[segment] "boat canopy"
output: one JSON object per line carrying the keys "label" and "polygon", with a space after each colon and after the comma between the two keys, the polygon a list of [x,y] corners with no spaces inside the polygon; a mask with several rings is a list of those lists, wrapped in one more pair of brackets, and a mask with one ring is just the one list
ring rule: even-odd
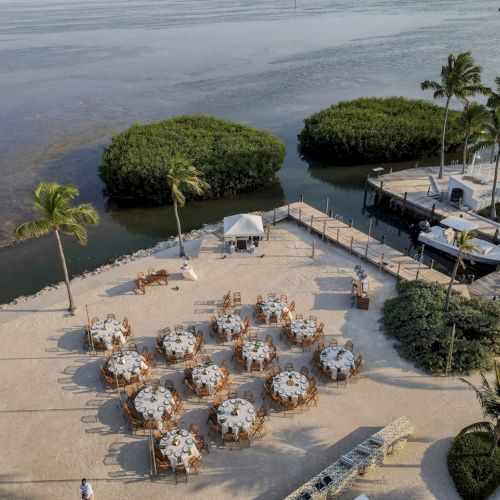
{"label": "boat canopy", "polygon": [[471,221],[458,217],[450,217],[443,219],[440,223],[445,226],[449,227],[455,230],[463,232],[468,232],[477,229],[478,225]]}

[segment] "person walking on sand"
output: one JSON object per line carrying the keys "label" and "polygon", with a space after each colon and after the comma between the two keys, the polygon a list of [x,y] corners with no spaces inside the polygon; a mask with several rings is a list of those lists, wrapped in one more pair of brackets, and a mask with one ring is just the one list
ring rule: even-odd
{"label": "person walking on sand", "polygon": [[90,483],[84,478],[85,479],[82,479],[79,491],[80,491],[82,500],[94,500],[94,495],[92,487]]}

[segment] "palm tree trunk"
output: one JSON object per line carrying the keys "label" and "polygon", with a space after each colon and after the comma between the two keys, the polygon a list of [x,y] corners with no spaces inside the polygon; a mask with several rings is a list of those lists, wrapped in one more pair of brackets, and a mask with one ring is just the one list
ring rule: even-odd
{"label": "palm tree trunk", "polygon": [[178,206],[175,197],[173,197],[174,214],[175,214],[177,226],[179,243],[179,253],[180,257],[186,257],[186,256],[183,243],[181,227],[180,219],[178,213]]}
{"label": "palm tree trunk", "polygon": [[63,268],[64,275],[68,296],[69,302],[69,306],[68,310],[73,314],[76,308],[74,301],[68,273],[66,261],[61,241],[59,233],[56,228],[54,231],[57,240],[61,263]]}
{"label": "palm tree trunk", "polygon": [[497,423],[494,430],[493,442],[492,449],[490,457],[493,457],[494,454],[500,438],[500,430],[499,432],[500,426],[500,420],[497,420]]}
{"label": "palm tree trunk", "polygon": [[490,216],[492,220],[496,220],[496,190],[498,178],[498,169],[499,165],[500,151],[496,158],[495,169],[493,184],[491,205],[491,209]]}
{"label": "palm tree trunk", "polygon": [[451,296],[452,288],[456,278],[456,276],[460,262],[461,253],[459,250],[453,270],[450,282],[448,286],[448,287],[445,299],[444,312],[448,312],[450,304],[450,300]]}
{"label": "palm tree trunk", "polygon": [[464,147],[463,155],[463,159],[462,176],[463,174],[464,176],[467,163],[467,153],[468,143],[469,137],[467,136],[465,140]]}
{"label": "palm tree trunk", "polygon": [[445,150],[445,139],[447,124],[449,107],[450,97],[448,97],[446,102],[445,111],[445,115],[443,123],[442,135],[441,140],[441,147],[440,164],[440,168],[439,172],[438,179],[442,179],[443,177],[444,160]]}

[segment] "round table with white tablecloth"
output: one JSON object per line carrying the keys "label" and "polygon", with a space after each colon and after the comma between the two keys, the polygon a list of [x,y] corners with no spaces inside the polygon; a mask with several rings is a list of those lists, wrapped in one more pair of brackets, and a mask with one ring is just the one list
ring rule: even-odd
{"label": "round table with white tablecloth", "polygon": [[114,354],[108,361],[106,364],[106,368],[109,373],[115,374],[119,377],[123,377],[129,383],[133,375],[139,375],[144,371],[148,369],[148,365],[146,363],[144,358],[135,351],[123,351],[120,353]]}
{"label": "round table with white tablecloth", "polygon": [[248,341],[244,342],[242,349],[242,357],[246,360],[247,364],[247,369],[249,372],[253,361],[259,363],[260,369],[261,372],[264,366],[264,362],[270,360],[270,347],[263,341],[257,340],[255,341]]}
{"label": "round table with white tablecloth", "polygon": [[316,332],[317,328],[317,324],[315,321],[307,319],[303,320],[295,320],[291,322],[290,329],[292,333],[299,342],[303,339],[312,338]]}
{"label": "round table with white tablecloth", "polygon": [[162,436],[159,442],[159,448],[164,457],[169,460],[170,464],[173,469],[178,465],[183,465],[189,470],[189,462],[191,458],[201,456],[196,446],[196,441],[194,436],[186,430],[177,429],[173,429]]}
{"label": "round table with white tablecloth", "polygon": [[295,371],[284,371],[274,377],[272,386],[275,395],[281,398],[282,402],[289,401],[296,403],[300,397],[304,397],[307,393],[309,384],[306,377]]}
{"label": "round table with white tablecloth", "polygon": [[192,371],[193,384],[198,388],[208,387],[209,393],[211,395],[213,395],[216,389],[222,380],[223,374],[218,365],[212,364],[211,362],[207,362],[200,365],[195,366]]}
{"label": "round table with white tablecloth", "polygon": [[[236,437],[240,431],[250,432],[250,431],[255,420],[255,408],[250,402],[244,399],[236,398],[222,402],[218,407],[217,416],[218,423],[221,425],[223,434],[230,432]],[[238,414],[232,414],[236,412]]]}
{"label": "round table with white tablecloth", "polygon": [[344,347],[326,347],[321,353],[320,358],[323,365],[330,370],[332,380],[337,380],[337,373],[344,373],[349,377],[350,369],[354,367],[354,354],[349,350]]}
{"label": "round table with white tablecloth", "polygon": [[269,322],[269,319],[272,314],[276,314],[278,319],[279,320],[282,313],[286,313],[290,311],[288,311],[288,304],[284,300],[277,298],[269,298],[271,299],[266,299],[260,302],[260,305],[267,322]]}
{"label": "round table with white tablecloth", "polygon": [[113,339],[118,339],[123,346],[126,342],[125,338],[123,334],[126,330],[119,321],[112,319],[109,320],[101,321],[94,323],[91,327],[91,334],[94,343],[100,342],[104,343],[106,349],[111,350],[113,346]]}
{"label": "round table with white tablecloth", "polygon": [[241,332],[242,323],[242,319],[239,315],[231,314],[225,314],[220,316],[217,320],[218,329],[220,333],[223,331],[227,334],[228,338],[232,338],[232,336]]}
{"label": "round table with white tablecloth", "polygon": [[196,341],[195,337],[191,332],[179,330],[164,337],[163,342],[164,347],[166,354],[170,355],[174,355],[178,358],[183,358],[186,353],[192,354],[194,352],[196,345]]}
{"label": "round table with white tablecloth", "polygon": [[164,415],[170,413],[172,406],[172,395],[170,391],[163,387],[148,387],[135,394],[134,403],[135,408],[144,420],[154,420],[157,428],[161,430],[162,428],[162,419]]}

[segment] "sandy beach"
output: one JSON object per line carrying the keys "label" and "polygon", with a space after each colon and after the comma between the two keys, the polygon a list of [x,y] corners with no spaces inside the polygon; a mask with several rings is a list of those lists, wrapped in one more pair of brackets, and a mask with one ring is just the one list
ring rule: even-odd
{"label": "sandy beach", "polygon": [[[185,244],[199,279],[196,283],[182,280],[176,246],[73,281],[77,307],[76,316],[65,315],[66,299],[64,286],[0,310],[0,336],[3,348],[0,363],[0,423],[3,451],[0,457],[0,498],[77,499],[80,478],[87,477],[94,487],[96,500],[111,498],[155,498],[166,495],[204,499],[237,498],[280,499],[367,437],[403,414],[415,424],[415,435],[403,450],[387,458],[385,465],[359,479],[352,490],[340,497],[347,500],[363,492],[373,499],[429,498],[450,499],[459,498],[446,469],[446,454],[452,438],[464,426],[482,418],[474,394],[455,378],[430,377],[399,357],[391,341],[381,333],[378,322],[383,301],[396,294],[394,278],[367,264],[372,300],[368,312],[350,307],[351,273],[358,259],[317,239],[315,259],[311,258],[312,235],[286,221],[272,228],[270,240],[262,243],[263,258],[238,254],[221,260],[220,240],[212,234]],[[227,290],[242,292],[242,315],[248,315],[260,339],[272,334],[282,364],[292,361],[297,369],[309,363],[313,354],[293,347],[279,337],[279,328],[258,325],[252,313],[257,294],[286,293],[303,315],[315,314],[325,325],[326,339],[353,340],[355,353],[364,355],[363,379],[344,388],[319,383],[319,404],[303,414],[285,418],[282,413],[272,413],[264,440],[255,440],[249,449],[222,450],[219,440],[204,457],[199,475],[190,474],[187,483],[176,485],[172,475],[151,479],[146,436],[128,431],[115,391],[103,389],[99,376],[102,352],[95,357],[83,350],[83,327],[87,322],[84,305],[88,305],[90,316],[104,317],[109,313],[130,319],[136,342],[154,351],[155,338],[162,328],[179,323],[194,324],[205,332],[207,351],[216,363],[228,359],[235,389],[253,391],[260,407],[263,377],[238,372],[231,359],[232,343],[218,344],[208,335],[209,321]],[[135,293],[132,281],[137,272],[150,268],[166,268],[172,275],[168,286],[151,287],[144,296]],[[209,402],[190,397],[178,422],[182,428],[195,421],[207,436],[207,410]],[[167,369],[158,357],[154,376],[173,379],[185,400],[182,388],[183,363]]]}

